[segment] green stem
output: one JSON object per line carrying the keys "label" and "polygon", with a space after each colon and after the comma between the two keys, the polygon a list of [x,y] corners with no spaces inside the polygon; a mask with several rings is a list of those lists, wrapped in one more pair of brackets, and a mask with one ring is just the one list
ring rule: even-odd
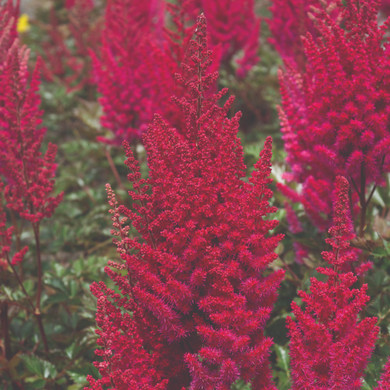
{"label": "green stem", "polygon": [[40,244],[39,227],[39,223],[32,223],[33,227],[36,245],[37,272],[38,285],[37,287],[36,302],[34,310],[34,316],[36,317],[44,346],[45,353],[48,354],[49,352],[47,337],[43,325],[41,311],[41,298],[43,287],[43,278],[41,253]]}

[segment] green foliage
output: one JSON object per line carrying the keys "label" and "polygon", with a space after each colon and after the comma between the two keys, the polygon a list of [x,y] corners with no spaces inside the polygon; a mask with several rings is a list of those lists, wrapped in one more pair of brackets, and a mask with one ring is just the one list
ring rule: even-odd
{"label": "green foliage", "polygon": [[274,377],[276,385],[279,390],[284,390],[290,388],[290,380],[289,361],[290,363],[289,356],[289,352],[287,347],[284,347],[274,343],[274,350],[276,354],[276,366],[274,370]]}

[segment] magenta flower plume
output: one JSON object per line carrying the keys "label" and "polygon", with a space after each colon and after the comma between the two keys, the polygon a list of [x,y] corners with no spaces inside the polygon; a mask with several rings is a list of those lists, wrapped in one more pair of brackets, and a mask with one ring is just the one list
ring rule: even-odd
{"label": "magenta flower plume", "polygon": [[204,12],[205,16],[208,21],[209,29],[208,27],[209,43],[212,48],[220,47],[221,53],[221,64],[229,64],[234,57],[237,67],[237,77],[245,77],[248,72],[259,60],[258,55],[260,28],[260,19],[255,12],[255,4],[254,0],[216,0],[212,1],[202,0],[191,0],[188,9],[193,18],[197,17],[200,12]]}
{"label": "magenta flower plume", "polygon": [[102,125],[112,132],[113,138],[99,137],[100,141],[120,145],[123,140],[131,142],[139,138],[146,129],[155,112],[164,113],[168,111],[171,104],[169,99],[174,86],[173,74],[178,71],[178,66],[172,53],[163,47],[166,43],[164,31],[164,2],[160,0],[150,0],[142,2],[135,2],[131,0],[121,0],[117,1],[109,0],[106,7],[105,16],[105,24],[102,35],[102,46],[100,52],[92,54],[96,82],[101,95],[100,102],[103,108],[104,114],[101,119]]}
{"label": "magenta flower plume", "polygon": [[2,70],[3,64],[6,60],[7,54],[8,56],[8,51],[12,44],[17,38],[17,22],[19,14],[19,7],[20,1],[17,1],[15,5],[13,1],[7,1],[0,5],[0,70]]}
{"label": "magenta flower plume", "polygon": [[229,65],[234,58],[238,66],[237,73],[242,78],[258,61],[257,55],[260,24],[260,19],[254,14],[254,1],[220,0],[212,2],[193,0],[180,0],[176,4],[157,0],[149,0],[141,3],[128,0],[108,0],[105,14],[105,25],[102,36],[102,49],[92,55],[97,86],[102,96],[100,100],[104,113],[101,119],[102,125],[113,133],[111,138],[99,137],[100,141],[118,145],[124,140],[131,142],[140,139],[156,112],[161,115],[173,126],[179,125],[177,107],[171,103],[170,98],[176,87],[174,74],[179,73],[187,49],[187,45],[193,35],[196,19],[202,10],[210,21],[209,42],[215,53],[214,66],[217,70],[220,61]]}
{"label": "magenta flower plume", "polygon": [[[41,300],[43,281],[39,231],[41,221],[51,216],[62,199],[62,194],[52,196],[55,180],[56,165],[54,161],[57,149],[55,145],[49,143],[45,153],[41,153],[43,138],[46,130],[40,126],[42,113],[39,107],[40,62],[39,59],[31,75],[28,68],[29,51],[26,46],[20,46],[15,26],[19,9],[19,1],[14,7],[13,0],[0,3],[0,247],[1,267],[8,266],[27,299],[35,317],[46,355],[49,349],[47,337],[42,323]],[[18,227],[17,236],[21,236],[21,225],[17,223],[17,216],[31,223],[36,245],[37,290],[34,305],[25,288],[17,267],[23,260],[28,250],[27,246],[22,248],[17,238],[16,245],[12,245],[12,232]],[[7,227],[7,217],[12,214],[12,226]],[[5,356],[9,356],[9,344],[6,348]],[[13,257],[10,255],[12,246],[14,251]],[[8,317],[7,310],[3,313]]]}
{"label": "magenta flower plume", "polygon": [[[141,179],[138,165],[128,144],[124,144],[127,157],[126,164],[130,170],[128,178],[133,184],[133,210],[117,205],[112,190],[108,187],[116,243],[122,262],[106,268],[106,272],[118,287],[119,293],[108,290],[102,282],[90,287],[99,300],[98,315],[100,354],[105,360],[97,364],[103,379],[89,381],[92,389],[99,389],[105,384],[121,389],[139,378],[144,378],[146,388],[191,389],[228,389],[239,377],[252,384],[252,389],[273,389],[268,357],[272,340],[264,335],[264,328],[271,312],[284,271],[271,272],[267,267],[277,257],[274,251],[282,236],[269,236],[269,231],[277,226],[277,221],[265,218],[276,210],[268,204],[273,192],[268,189],[271,159],[271,138],[267,139],[249,182],[244,181],[243,151],[237,135],[240,114],[227,118],[233,99],[229,97],[222,107],[217,104],[227,91],[213,92],[217,73],[210,73],[210,53],[207,48],[206,22],[203,14],[197,21],[194,39],[190,43],[181,73],[176,76],[184,94],[174,99],[182,115],[183,128],[173,128],[157,114],[145,135],[145,145],[148,155],[149,179]],[[128,236],[129,220],[141,235],[135,240]],[[118,384],[125,377],[126,385]]]}
{"label": "magenta flower plume", "polygon": [[307,384],[315,384],[315,389],[361,389],[361,377],[373,350],[379,329],[376,325],[377,318],[365,318],[359,321],[359,314],[366,305],[369,299],[366,293],[367,285],[357,288],[353,287],[358,278],[351,272],[345,272],[351,262],[358,261],[358,253],[349,246],[349,240],[354,237],[349,212],[349,185],[347,179],[338,176],[335,183],[336,197],[334,210],[334,224],[329,230],[330,238],[326,240],[332,247],[331,251],[323,252],[323,259],[328,263],[329,267],[320,267],[316,270],[326,277],[326,281],[320,281],[315,278],[311,279],[310,294],[300,290],[299,294],[305,305],[305,309],[299,307],[296,303],[291,304],[295,319],[289,318],[287,323],[291,340],[290,346],[291,368],[293,385],[292,389],[312,388]]}
{"label": "magenta flower plume", "polygon": [[375,390],[389,390],[390,388],[390,358],[389,358],[386,363],[384,367],[383,372],[381,376],[380,380],[378,384],[378,387],[375,388]]}
{"label": "magenta flower plume", "polygon": [[49,144],[45,154],[40,153],[44,134],[46,129],[40,127],[42,113],[39,108],[40,98],[38,93],[39,85],[39,61],[31,76],[27,66],[29,51],[26,46],[20,46],[14,31],[14,20],[9,13],[11,1],[1,8],[0,19],[0,25],[5,25],[0,36],[0,92],[0,174],[5,180],[4,195],[8,209],[14,210],[23,218],[37,224],[44,218],[50,217],[62,198],[62,194],[56,196],[52,196],[56,166],[54,161],[56,153],[56,145]]}
{"label": "magenta flower plume", "polygon": [[312,17],[317,29],[316,36],[307,33],[304,41],[307,60],[306,70],[302,72],[298,69],[290,68],[281,74],[282,109],[281,114],[283,136],[288,161],[292,172],[286,175],[286,179],[302,184],[302,191],[292,196],[288,188],[281,186],[281,190],[294,201],[301,202],[312,221],[320,230],[326,230],[329,226],[332,207],[332,201],[329,191],[337,175],[345,176],[352,185],[352,212],[355,218],[360,212],[360,220],[359,235],[364,231],[366,209],[372,194],[369,193],[373,187],[384,184],[384,173],[390,171],[389,149],[390,145],[389,121],[390,115],[390,59],[388,42],[385,38],[387,26],[378,27],[377,19],[378,1],[364,0],[348,0],[339,10],[341,22],[337,22],[325,10],[318,8]]}
{"label": "magenta flower plume", "polygon": [[[44,77],[50,81],[59,81],[67,88],[68,92],[78,91],[94,85],[91,62],[89,55],[89,50],[97,50],[100,44],[102,23],[98,20],[94,20],[93,16],[96,12],[96,7],[93,0],[64,0],[65,11],[61,14],[65,16],[65,21],[60,19],[54,7],[51,9],[49,23],[45,29],[48,39],[42,43],[44,54],[44,60],[42,66],[42,72]],[[69,45],[69,41],[73,41],[73,45]],[[65,23],[67,28],[63,29]]]}
{"label": "magenta flower plume", "polygon": [[273,0],[270,9],[274,17],[267,20],[272,34],[271,42],[279,53],[285,64],[289,64],[295,66],[301,70],[305,70],[306,60],[302,39],[308,32],[317,37],[317,32],[312,15],[316,9],[325,9],[330,17],[336,22],[339,21],[341,0],[328,0],[324,1],[318,0]]}

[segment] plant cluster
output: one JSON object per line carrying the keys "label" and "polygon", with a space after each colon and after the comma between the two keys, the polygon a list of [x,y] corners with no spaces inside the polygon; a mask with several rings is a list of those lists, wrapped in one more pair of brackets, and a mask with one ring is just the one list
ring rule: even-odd
{"label": "plant cluster", "polygon": [[377,21],[378,2],[359,1],[348,1],[345,7],[340,7],[337,15],[320,8],[313,8],[312,19],[316,26],[317,36],[309,34],[302,40],[306,57],[305,69],[290,67],[281,74],[281,84],[282,104],[281,117],[283,137],[287,154],[287,160],[291,168],[291,174],[285,174],[286,181],[294,181],[302,185],[302,190],[293,193],[286,187],[280,187],[293,201],[302,203],[306,212],[317,227],[323,230],[329,227],[329,218],[332,208],[332,196],[329,190],[337,175],[342,175],[348,178],[353,189],[352,200],[353,218],[359,220],[359,236],[363,235],[366,228],[366,214],[371,198],[376,187],[385,185],[384,174],[389,172],[388,149],[390,138],[388,127],[389,114],[388,110],[389,88],[387,82],[390,62],[388,47],[382,43],[386,40],[386,25],[379,27]]}
{"label": "plant cluster", "polygon": [[46,16],[47,22],[44,26],[46,34],[46,38],[42,44],[43,70],[43,76],[50,82],[60,81],[66,88],[68,92],[81,91],[88,91],[94,87],[94,83],[91,70],[92,66],[89,54],[89,50],[94,49],[96,51],[100,44],[100,37],[102,26],[101,19],[94,17],[100,14],[100,9],[96,6],[92,0],[59,0],[51,5],[49,14]]}
{"label": "plant cluster", "polygon": [[[0,385],[1,389],[90,390],[185,390],[390,389],[390,252],[389,79],[387,2],[376,0],[215,0],[151,0],[140,2],[125,0],[44,0],[34,17],[19,17],[19,0],[0,0]],[[106,184],[112,227],[108,227],[104,184],[114,178],[117,186]],[[279,87],[281,132],[276,124]],[[238,96],[229,96],[227,87]]]}
{"label": "plant cluster", "polygon": [[[260,387],[270,388],[271,376],[267,360],[271,340],[264,336],[263,328],[270,315],[283,272],[266,273],[266,268],[276,257],[274,251],[282,236],[267,237],[267,233],[277,225],[275,220],[264,220],[265,216],[274,210],[268,202],[272,194],[267,185],[270,179],[271,138],[267,139],[264,149],[248,183],[243,182],[244,171],[242,149],[237,137],[239,114],[228,120],[226,116],[233,102],[230,97],[221,108],[216,104],[226,92],[210,93],[218,74],[209,72],[210,54],[207,49],[205,17],[201,15],[196,27],[196,39],[190,41],[190,46],[177,79],[183,83],[183,95],[173,100],[179,105],[184,125],[181,129],[172,128],[159,116],[155,117],[146,134],[144,142],[148,155],[149,179],[143,181],[129,145],[125,144],[127,156],[126,164],[130,170],[128,178],[133,184],[133,210],[118,205],[110,187],[108,191],[117,249],[123,262],[119,264],[111,262],[106,271],[120,291],[120,295],[101,283],[90,286],[99,303],[97,320],[101,329],[98,343],[104,347],[99,353],[105,361],[97,363],[103,379],[91,382],[93,390],[111,382],[115,388],[124,389],[144,378],[146,388],[205,388],[226,389],[240,377]],[[128,239],[128,218],[134,225],[143,239]],[[130,362],[127,357],[135,341],[138,352]],[[142,350],[150,350],[154,364],[148,361]],[[119,270],[126,270],[123,277]]]}
{"label": "plant cluster", "polygon": [[[41,317],[42,267],[40,248],[40,224],[43,219],[50,217],[62,198],[62,194],[55,196],[51,195],[54,185],[56,145],[49,143],[45,155],[40,152],[45,129],[39,127],[41,120],[40,101],[38,93],[39,85],[39,62],[30,76],[28,69],[29,52],[27,47],[19,44],[16,32],[16,25],[19,6],[9,2],[0,9],[1,41],[0,86],[1,90],[0,103],[0,185],[2,196],[0,209],[2,246],[1,251],[4,271],[10,266],[12,276],[18,283],[28,302],[30,311],[36,318],[45,350],[48,354],[48,344]],[[34,234],[36,249],[37,281],[36,304],[25,289],[21,275],[20,264],[28,250],[28,246],[22,247],[20,237],[23,231],[18,218],[29,222]],[[3,304],[3,325],[6,329],[8,322],[8,304],[6,300]],[[11,357],[9,334],[4,333],[5,354]],[[13,233],[16,241],[13,246]],[[12,220],[7,224],[8,219]]]}

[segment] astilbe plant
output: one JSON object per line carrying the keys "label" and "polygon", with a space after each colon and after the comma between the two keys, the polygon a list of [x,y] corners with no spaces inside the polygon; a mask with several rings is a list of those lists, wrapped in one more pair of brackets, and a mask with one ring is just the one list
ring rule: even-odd
{"label": "astilbe plant", "polygon": [[[101,96],[100,101],[104,112],[100,123],[112,133],[111,137],[98,137],[98,140],[108,144],[120,145],[123,140],[133,143],[139,141],[156,112],[162,115],[173,126],[180,125],[180,117],[176,105],[171,102],[172,93],[178,89],[174,76],[179,71],[195,27],[191,15],[192,0],[181,1],[177,4],[166,3],[162,0],[150,0],[141,4],[128,0],[112,0],[107,3],[105,14],[105,25],[102,36],[102,48],[96,53],[91,53],[94,66],[95,79]],[[218,68],[219,61],[214,61],[214,67]],[[165,23],[165,19],[169,19],[170,23]]]}
{"label": "astilbe plant", "polygon": [[89,50],[97,50],[100,44],[102,23],[98,16],[98,8],[92,0],[77,0],[67,1],[61,0],[62,8],[57,9],[54,4],[50,12],[49,21],[44,27],[48,39],[43,42],[43,75],[49,81],[54,82],[58,82],[66,87],[68,92],[80,91],[86,88],[92,88],[95,84],[93,78],[91,60],[89,54]]}
{"label": "astilbe plant", "polygon": [[[273,16],[267,20],[272,36],[270,40],[282,58],[285,64],[293,64],[303,70],[306,64],[306,58],[302,38],[309,32],[316,37],[317,31],[315,19],[313,19],[313,14],[315,15],[317,9],[325,9],[329,16],[338,24],[341,20],[340,8],[343,4],[341,0],[273,0],[270,9]],[[390,2],[387,0],[382,0],[378,10],[388,16],[390,9]]]}
{"label": "astilbe plant", "polygon": [[[38,92],[40,80],[39,71],[39,61],[31,75],[28,66],[29,51],[26,46],[21,46],[17,37],[15,22],[18,11],[18,3],[14,8],[12,0],[0,5],[0,43],[0,159],[1,201],[4,205],[1,209],[1,227],[2,247],[1,252],[11,268],[13,275],[26,297],[31,309],[37,320],[46,353],[49,349],[43,327],[40,310],[40,304],[42,289],[42,265],[40,249],[40,224],[43,219],[50,217],[62,198],[62,194],[52,197],[56,165],[54,161],[57,149],[55,145],[49,144],[45,154],[41,153],[43,138],[46,130],[40,127],[42,113],[39,108],[40,100]],[[20,237],[21,233],[17,216],[31,223],[36,245],[37,281],[36,303],[33,303],[23,286],[23,282],[16,267],[22,261],[28,247],[20,248]],[[11,248],[12,230],[17,232],[16,236],[15,253],[11,260]],[[5,220],[6,215],[13,216],[11,223]],[[2,316],[7,322],[7,307]],[[7,222],[13,226],[7,229]],[[9,334],[4,334],[4,339],[8,338]]]}
{"label": "astilbe plant", "polygon": [[306,60],[302,39],[309,31],[311,35],[316,35],[317,31],[315,25],[311,16],[317,8],[326,9],[329,16],[336,22],[339,21],[341,0],[273,0],[270,9],[273,15],[272,18],[268,19],[268,24],[272,34],[270,40],[282,58],[285,64],[293,65],[303,70],[305,68]]}
{"label": "astilbe plant", "polygon": [[39,62],[32,73],[31,81],[27,65],[29,51],[26,46],[20,46],[16,38],[8,50],[6,61],[1,64],[0,85],[1,92],[0,99],[0,173],[6,180],[4,195],[8,208],[16,212],[23,218],[36,225],[44,218],[50,217],[60,201],[62,196],[50,196],[53,190],[56,165],[54,161],[57,149],[56,145],[49,143],[46,153],[42,155],[40,151],[46,129],[40,127],[42,113],[39,108],[40,98],[38,93],[39,87]]}
{"label": "astilbe plant", "polygon": [[[369,300],[366,283],[360,287],[356,287],[357,277],[349,271],[351,263],[358,261],[358,252],[348,244],[354,236],[349,208],[349,183],[344,177],[338,176],[335,183],[336,195],[334,211],[333,226],[329,229],[330,237],[326,241],[333,248],[329,251],[322,252],[323,259],[328,263],[328,267],[318,267],[316,271],[325,276],[325,280],[321,281],[316,278],[311,278],[310,294],[300,290],[299,295],[305,305],[304,309],[293,302],[292,307],[295,319],[289,318],[287,322],[291,339],[290,348],[291,371],[293,384],[291,389],[361,389],[363,372],[371,355],[379,329],[376,325],[377,318],[373,317],[360,320],[359,316]],[[388,378],[385,374],[382,378],[381,388],[385,389],[389,385]]]}
{"label": "astilbe plant", "polygon": [[[128,144],[124,144],[133,190],[129,192],[133,200],[133,210],[118,205],[111,188],[107,186],[116,243],[121,263],[110,262],[106,272],[116,285],[115,291],[101,282],[93,284],[91,290],[98,300],[97,319],[101,361],[95,363],[103,377],[97,381],[89,377],[90,389],[130,389],[134,383],[138,389],[181,389],[189,386],[193,389],[227,389],[239,378],[252,383],[252,389],[273,389],[268,357],[272,340],[264,335],[264,327],[269,316],[284,272],[266,270],[276,256],[274,252],[281,235],[268,236],[269,231],[276,227],[277,221],[265,218],[276,209],[268,204],[273,192],[268,189],[271,159],[271,138],[267,139],[249,182],[242,180],[245,174],[242,148],[237,137],[240,114],[230,119],[226,116],[234,100],[230,97],[221,108],[217,103],[226,94],[226,90],[213,94],[217,73],[210,73],[210,53],[207,49],[205,17],[200,15],[196,28],[196,38],[191,41],[181,73],[176,77],[183,89],[183,95],[174,99],[182,112],[184,127],[179,129],[171,127],[157,114],[145,135],[145,146],[148,154],[149,178],[142,180],[138,165]],[[138,230],[139,238],[129,238],[129,221]]]}
{"label": "astilbe plant", "polygon": [[104,113],[101,119],[101,124],[112,132],[113,138],[98,137],[101,141],[118,145],[124,140],[131,142],[140,138],[153,116],[154,112],[166,112],[165,106],[169,103],[169,96],[166,91],[172,91],[174,84],[172,74],[178,69],[174,59],[164,53],[163,47],[164,35],[164,3],[160,0],[149,0],[141,3],[128,0],[108,0],[105,12],[105,24],[102,35],[102,47],[98,53],[92,53],[96,83],[101,94],[100,102],[103,108]]}
{"label": "astilbe plant", "polygon": [[239,1],[202,2],[197,0],[181,0],[171,4],[162,0],[149,0],[141,3],[128,0],[108,0],[105,13],[105,25],[102,37],[102,49],[92,54],[96,82],[101,96],[100,100],[104,113],[101,119],[102,125],[112,132],[113,137],[99,137],[100,141],[118,145],[124,140],[131,142],[139,140],[156,112],[161,114],[172,124],[177,125],[178,118],[176,106],[171,104],[170,95],[175,87],[174,74],[179,72],[187,45],[192,35],[196,19],[202,10],[211,21],[210,26],[209,43],[214,49],[216,60],[213,65],[218,68],[220,62],[230,67],[233,57],[237,60],[238,68],[237,73],[240,77],[245,75],[258,60],[257,55],[260,21],[254,12],[254,2],[250,0],[245,2]]}
{"label": "astilbe plant", "polygon": [[390,86],[389,82],[390,62],[388,41],[386,37],[387,25],[379,27],[377,22],[378,2],[365,0],[349,0],[339,8],[341,22],[337,22],[323,9],[317,9],[315,20],[318,35],[307,34],[304,41],[307,60],[306,70],[301,72],[297,69],[291,68],[281,74],[282,109],[281,114],[282,129],[288,163],[293,171],[285,176],[287,180],[302,184],[302,189],[297,193],[284,186],[280,186],[283,192],[294,201],[302,203],[306,212],[316,226],[322,231],[329,227],[332,202],[328,189],[337,175],[344,175],[352,185],[353,218],[359,219],[359,236],[363,235],[366,224],[366,212],[375,187],[384,185],[384,174],[390,170],[389,150],[390,140],[389,126],[390,102]]}
{"label": "astilbe plant", "polygon": [[0,32],[1,30],[0,39],[0,70],[1,70],[8,54],[8,50],[12,45],[12,44],[17,37],[17,21],[19,13],[19,8],[20,0],[15,5],[13,1],[8,1],[0,5]]}
{"label": "astilbe plant", "polygon": [[254,0],[218,0],[214,1],[200,0],[192,0],[189,8],[189,12],[194,18],[198,15],[200,11],[204,12],[209,24],[209,43],[212,47],[216,47],[220,46],[221,54],[221,64],[230,67],[232,59],[234,58],[237,66],[237,76],[241,78],[245,76],[252,67],[257,64],[259,60],[258,56],[260,25],[260,18],[256,16]]}

